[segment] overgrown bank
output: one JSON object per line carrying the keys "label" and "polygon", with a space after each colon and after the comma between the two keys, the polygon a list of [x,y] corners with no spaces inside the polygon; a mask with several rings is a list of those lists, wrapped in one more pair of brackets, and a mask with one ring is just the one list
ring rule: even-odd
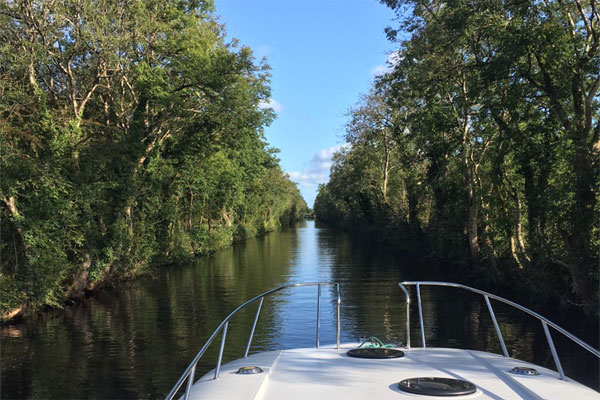
{"label": "overgrown bank", "polygon": [[429,262],[451,265],[492,283],[515,283],[539,302],[557,301],[565,307],[581,309],[593,317],[598,316],[600,230],[598,224],[600,126],[598,92],[600,85],[600,17],[592,1],[563,2],[557,1],[509,3],[481,1],[440,1],[384,0],[397,13],[401,26],[387,29],[388,36],[399,48],[390,59],[390,72],[378,78],[373,89],[350,111],[346,134],[347,147],[335,156],[329,183],[321,187],[314,208],[317,218],[351,230],[375,229],[382,236],[402,239],[410,250]]}
{"label": "overgrown bank", "polygon": [[270,97],[268,65],[256,62],[250,49],[225,41],[223,27],[217,23],[211,1],[132,1],[61,1],[5,2],[0,5],[0,133],[1,209],[0,312],[11,313],[24,304],[32,311],[44,306],[59,306],[108,280],[129,278],[150,272],[159,265],[175,262],[290,224],[304,216],[306,205],[298,190],[279,167],[275,152],[264,141],[263,128],[273,120],[273,111],[265,107]]}

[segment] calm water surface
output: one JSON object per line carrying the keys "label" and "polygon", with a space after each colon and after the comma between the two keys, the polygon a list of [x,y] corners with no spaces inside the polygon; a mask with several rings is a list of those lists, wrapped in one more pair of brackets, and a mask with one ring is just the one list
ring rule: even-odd
{"label": "calm water surface", "polygon": [[[402,294],[396,282],[412,279],[440,279],[424,268],[419,268],[364,238],[351,237],[309,221],[295,228],[248,241],[199,260],[191,266],[167,268],[156,278],[145,278],[99,293],[80,304],[46,314],[37,321],[3,326],[1,332],[1,398],[65,399],[104,399],[161,398],[165,396],[196,353],[224,317],[242,302],[262,292],[284,284],[306,281],[337,281],[342,287],[342,341],[357,341],[361,337],[376,336],[388,343],[405,343],[405,312]],[[502,353],[484,302],[477,296],[445,288],[422,288],[427,346],[461,347]],[[288,289],[265,300],[252,348],[252,352],[271,349],[314,346],[316,321],[316,287]],[[540,324],[534,320],[494,303],[495,310],[511,356],[553,368],[553,364]],[[598,360],[553,334],[567,375],[598,389]],[[230,323],[224,362],[242,356],[256,308],[252,305]],[[321,344],[335,343],[335,296],[333,289],[323,288],[321,319]],[[197,377],[215,367],[219,338],[199,362]],[[413,346],[421,345],[416,308],[411,317]]]}

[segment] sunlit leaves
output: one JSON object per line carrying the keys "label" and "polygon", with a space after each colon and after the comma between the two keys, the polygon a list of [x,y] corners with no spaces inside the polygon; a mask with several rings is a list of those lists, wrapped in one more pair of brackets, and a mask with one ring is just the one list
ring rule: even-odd
{"label": "sunlit leaves", "polygon": [[[0,89],[2,152],[0,160],[3,176],[1,184],[3,256],[1,266],[3,288],[19,288],[21,294],[2,301],[3,310],[12,308],[25,299],[33,306],[60,305],[66,296],[80,296],[82,288],[93,288],[103,281],[139,275],[167,262],[182,261],[197,254],[204,254],[243,238],[288,224],[303,216],[306,206],[295,185],[286,178],[263,139],[262,130],[274,116],[258,104],[270,97],[268,65],[256,62],[250,49],[226,42],[222,25],[214,18],[212,1],[54,1],[21,1],[0,3]],[[77,281],[78,293],[67,287]]]}

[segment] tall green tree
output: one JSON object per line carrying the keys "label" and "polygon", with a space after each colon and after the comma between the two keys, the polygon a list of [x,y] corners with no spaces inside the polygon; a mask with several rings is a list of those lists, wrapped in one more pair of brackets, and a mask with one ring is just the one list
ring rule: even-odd
{"label": "tall green tree", "polygon": [[[0,53],[2,140],[0,197],[3,217],[1,278],[3,311],[24,302],[33,306],[57,305],[112,278],[131,277],[149,271],[153,265],[185,259],[194,254],[202,254],[242,238],[273,229],[298,218],[305,206],[297,189],[282,172],[263,138],[263,128],[272,121],[274,113],[259,106],[270,97],[268,65],[256,62],[250,49],[225,40],[224,28],[217,22],[212,1],[181,0],[132,2],[77,0],[22,1],[0,3]],[[263,215],[263,204],[268,203],[269,215]]]}
{"label": "tall green tree", "polygon": [[[348,139],[352,147],[339,156],[331,172],[330,182],[321,188],[315,207],[316,217],[325,219],[353,203],[360,192],[348,193],[347,186],[359,187],[373,180],[365,173],[356,176],[355,158],[367,162],[366,154],[377,155],[379,137],[368,132],[382,132],[372,122],[385,103],[386,114],[395,116],[399,128],[393,135],[394,147],[390,159],[397,161],[398,169],[389,174],[389,179],[402,179],[417,208],[413,207],[433,252],[440,259],[467,266],[474,276],[524,282],[528,290],[545,299],[556,293],[565,304],[582,304],[588,312],[597,314],[598,284],[598,255],[594,250],[600,243],[599,230],[594,218],[598,211],[599,110],[598,91],[600,87],[599,14],[593,1],[545,1],[509,3],[492,1],[384,0],[397,14],[400,26],[387,29],[388,37],[399,46],[393,70],[376,82],[378,99],[367,97],[350,118]],[[372,201],[360,203],[358,212],[339,214],[351,222],[354,215],[367,215],[402,199],[402,192],[394,193],[387,189],[385,199],[372,196]],[[403,213],[395,213],[393,218],[371,224],[369,228],[403,231]],[[360,224],[343,224],[350,228],[359,228]],[[399,42],[400,33],[407,39]],[[363,182],[352,181],[362,176]]]}

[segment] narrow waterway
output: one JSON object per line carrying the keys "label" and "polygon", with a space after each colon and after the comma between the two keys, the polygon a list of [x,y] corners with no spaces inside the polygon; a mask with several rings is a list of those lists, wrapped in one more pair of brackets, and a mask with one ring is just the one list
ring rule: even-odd
{"label": "narrow waterway", "polygon": [[[335,281],[342,285],[342,341],[357,341],[361,337],[376,336],[388,343],[404,343],[406,339],[404,297],[396,283],[409,279],[433,279],[437,277],[366,238],[353,237],[308,221],[295,228],[254,239],[197,260],[194,265],[165,268],[158,277],[140,279],[99,293],[79,304],[45,314],[37,320],[1,327],[1,398],[68,399],[151,399],[164,397],[199,349],[224,317],[242,302],[262,292],[284,284],[307,281]],[[502,353],[485,304],[478,296],[444,288],[422,288],[427,346],[463,347]],[[306,287],[278,292],[265,301],[251,351],[314,345],[316,321],[316,287]],[[511,356],[553,368],[552,358],[539,322],[494,303],[495,310]],[[555,333],[554,337],[566,374],[598,390],[598,361]],[[251,305],[229,325],[224,362],[240,357],[243,353],[256,308]],[[321,308],[321,344],[335,343],[335,292],[324,287]],[[202,359],[198,369],[198,376],[215,367],[218,339]],[[413,347],[421,344],[416,308],[411,317]]]}

